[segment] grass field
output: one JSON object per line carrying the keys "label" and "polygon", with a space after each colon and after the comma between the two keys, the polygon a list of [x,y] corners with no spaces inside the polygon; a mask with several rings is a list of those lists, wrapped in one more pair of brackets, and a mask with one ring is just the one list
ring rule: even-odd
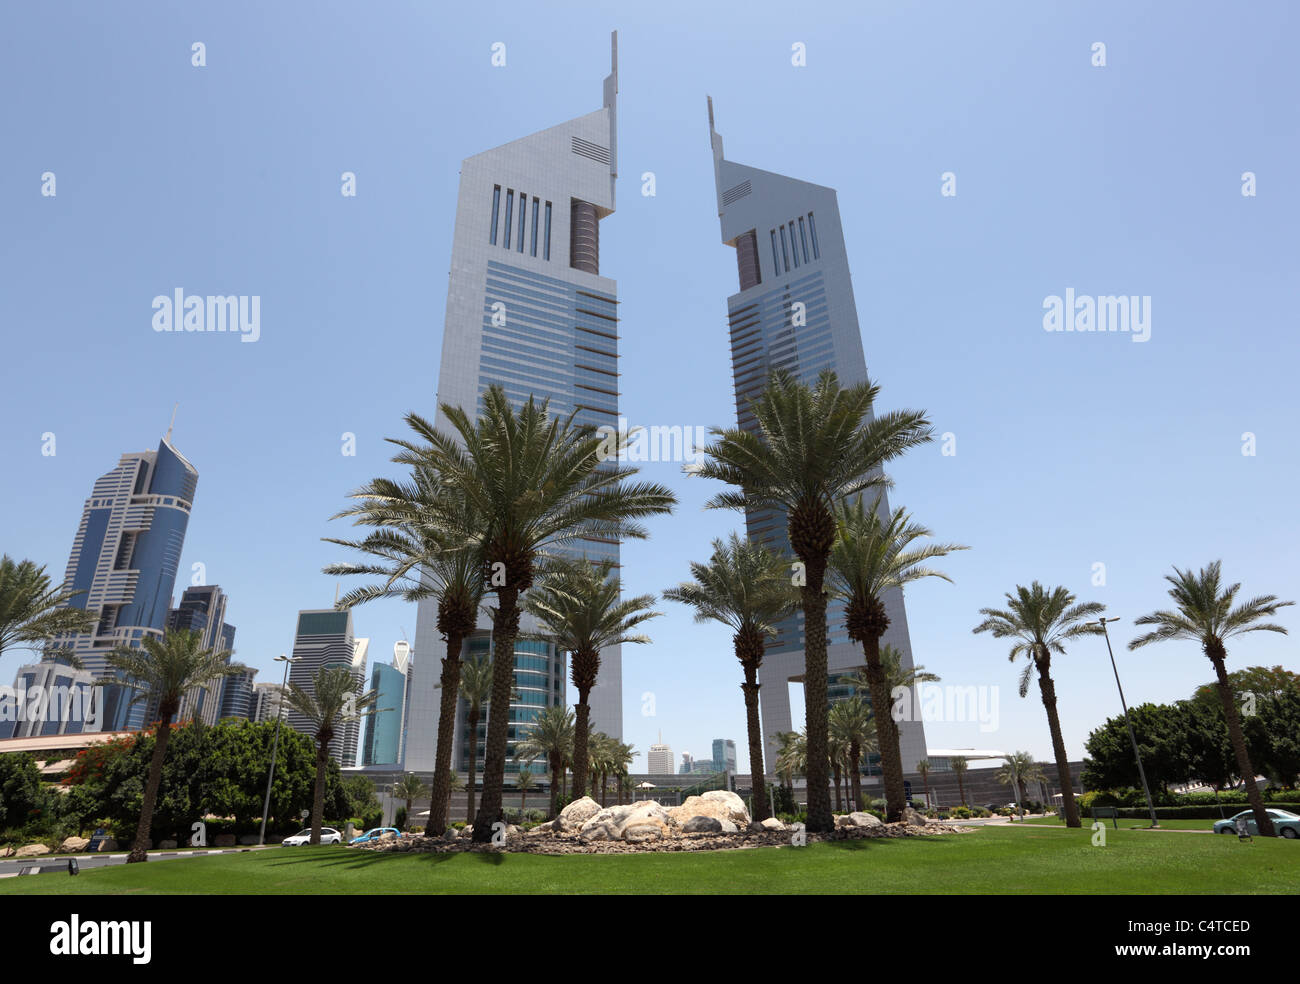
{"label": "grass field", "polygon": [[1092,831],[1029,827],[1010,829],[994,827],[959,836],[867,840],[786,848],[707,853],[548,857],[528,855],[470,854],[417,855],[381,854],[331,847],[272,850],[87,870],[75,879],[54,874],[0,880],[0,894],[437,894],[441,893],[576,894],[705,894],[1027,894],[1292,894],[1300,877],[1300,845],[1278,839],[1241,844],[1234,838],[1108,830],[1106,847],[1091,846]]}

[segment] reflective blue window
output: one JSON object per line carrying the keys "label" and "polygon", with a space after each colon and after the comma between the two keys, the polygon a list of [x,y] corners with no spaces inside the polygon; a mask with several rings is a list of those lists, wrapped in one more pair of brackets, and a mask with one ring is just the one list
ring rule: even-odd
{"label": "reflective blue window", "polygon": [[[790,271],[789,255],[787,247],[786,227],[783,225],[780,229],[781,251],[784,264],[784,272]],[[509,227],[509,203],[507,203],[507,231]]]}
{"label": "reflective blue window", "polygon": [[812,241],[813,255],[815,259],[819,259],[819,250],[814,217],[811,211],[808,216],[810,235]]}
{"label": "reflective blue window", "polygon": [[545,202],[545,222],[544,245],[544,259],[550,260],[551,230],[552,202]]}
{"label": "reflective blue window", "polygon": [[501,190],[499,186],[494,186],[491,220],[490,244],[495,245],[497,241],[497,231]]}
{"label": "reflective blue window", "polygon": [[794,223],[789,223],[790,235],[790,241],[791,251],[793,255],[794,265],[796,269],[800,266],[800,262],[798,244],[795,238]]}
{"label": "reflective blue window", "polygon": [[524,251],[526,219],[527,205],[527,197],[524,193],[520,193],[519,197],[520,203],[517,251],[521,253]]}
{"label": "reflective blue window", "polygon": [[776,233],[774,228],[771,232],[771,243],[773,258],[773,264],[774,272],[778,274],[781,273],[781,269],[777,252],[776,241]]}
{"label": "reflective blue window", "polygon": [[805,263],[809,262],[807,239],[805,232],[804,221],[803,216],[798,219],[801,244]]}
{"label": "reflective blue window", "polygon": [[537,256],[538,234],[539,198],[535,197],[533,198],[532,219],[531,254],[534,258]]}
{"label": "reflective blue window", "polygon": [[513,190],[507,188],[504,234],[504,239],[503,243],[506,248],[509,248],[511,239],[512,219],[512,210],[514,195]]}

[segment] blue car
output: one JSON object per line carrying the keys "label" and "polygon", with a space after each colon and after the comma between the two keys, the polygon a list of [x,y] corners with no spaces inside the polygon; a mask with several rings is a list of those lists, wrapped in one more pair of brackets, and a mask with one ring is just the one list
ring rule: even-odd
{"label": "blue car", "polygon": [[[1279,809],[1268,809],[1266,812],[1271,819],[1277,835],[1289,839],[1300,838],[1300,815]],[[1251,810],[1246,810],[1228,819],[1216,821],[1213,828],[1215,833],[1228,834],[1236,834],[1236,820],[1243,819],[1247,822],[1248,833],[1253,836],[1258,835],[1257,823]]]}
{"label": "blue car", "polygon": [[401,837],[401,832],[395,828],[387,827],[370,829],[360,836],[350,841],[350,845],[368,843],[380,840],[386,834],[391,834],[396,837]]}

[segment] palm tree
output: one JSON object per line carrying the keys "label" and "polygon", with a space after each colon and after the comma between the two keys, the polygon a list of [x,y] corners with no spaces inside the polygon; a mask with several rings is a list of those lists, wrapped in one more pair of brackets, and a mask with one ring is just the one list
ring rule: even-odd
{"label": "palm tree", "polygon": [[228,663],[231,652],[201,648],[202,634],[198,631],[168,630],[163,637],[145,636],[140,641],[140,648],[116,647],[106,657],[107,666],[118,675],[97,681],[98,685],[123,685],[137,691],[132,703],[143,701],[157,706],[159,715],[152,758],[144,792],[136,836],[126,863],[146,861],[153,816],[173,720],[185,693],[195,686],[242,671],[244,667]]}
{"label": "palm tree", "polygon": [[733,630],[733,652],[743,668],[744,682],[741,687],[745,701],[755,820],[761,821],[772,815],[766,789],[762,734],[759,715],[759,674],[768,638],[777,635],[777,622],[792,611],[798,602],[787,563],[777,554],[732,532],[728,540],[714,539],[712,559],[706,564],[691,562],[692,581],[664,591],[664,598],[694,607],[696,622],[717,621]]}
{"label": "palm tree", "polygon": [[631,781],[629,771],[636,753],[635,746],[615,739],[612,757],[613,766],[616,779],[616,791],[619,805],[621,805],[625,791],[630,792]]}
{"label": "palm tree", "polygon": [[430,790],[415,773],[407,773],[399,782],[394,785],[392,795],[396,798],[405,800],[406,815],[409,824],[413,802],[427,794]]}
{"label": "palm tree", "polygon": [[1046,781],[1047,777],[1030,752],[1026,751],[1016,751],[1004,759],[1005,763],[994,777],[997,782],[1009,786],[1015,784],[1019,794],[1019,801],[1022,807],[1027,798],[1027,782]]}
{"label": "palm tree", "polygon": [[490,698],[493,680],[492,660],[485,654],[479,654],[470,657],[463,662],[461,669],[460,696],[467,702],[466,729],[468,740],[468,779],[467,784],[468,804],[466,822],[473,823],[475,819],[474,802],[475,804],[478,739],[478,727],[483,704]]}
{"label": "palm tree", "polygon": [[542,756],[546,757],[551,776],[551,816],[558,816],[559,808],[558,801],[563,773],[572,755],[574,724],[574,713],[563,705],[555,705],[544,710],[534,719],[525,738],[516,745],[516,757],[529,763]]}
{"label": "palm tree", "polygon": [[916,763],[916,771],[921,777],[923,781],[927,807],[933,807],[935,804],[931,796],[928,781],[928,777],[931,771],[931,765],[928,760],[923,758]]}
{"label": "palm tree", "polygon": [[311,844],[318,845],[323,817],[325,787],[329,757],[329,745],[340,725],[376,713],[377,691],[371,690],[357,695],[356,682],[349,666],[327,665],[321,667],[313,678],[311,692],[290,682],[286,698],[290,708],[305,718],[312,729],[317,744],[315,785],[311,822]]}
{"label": "palm tree", "polygon": [[1158,641],[1179,640],[1197,641],[1215,669],[1218,690],[1238,768],[1261,836],[1274,836],[1275,832],[1256,782],[1255,772],[1246,747],[1233,689],[1226,670],[1226,640],[1249,632],[1266,631],[1287,634],[1286,627],[1261,620],[1274,617],[1279,609],[1294,604],[1271,595],[1252,598],[1234,607],[1235,597],[1241,586],[1238,582],[1225,587],[1221,583],[1221,562],[1216,560],[1196,574],[1174,568],[1174,575],[1165,575],[1177,609],[1173,611],[1158,611],[1138,618],[1134,624],[1154,627],[1152,631],[1131,641],[1128,648],[1135,649]]}
{"label": "palm tree", "polygon": [[1006,594],[1007,608],[1003,610],[984,608],[979,612],[987,618],[973,630],[977,634],[988,630],[996,638],[1012,638],[1016,640],[1011,649],[1009,658],[1013,662],[1022,655],[1026,657],[1026,665],[1019,679],[1019,693],[1022,698],[1027,694],[1033,674],[1037,669],[1041,698],[1048,717],[1067,827],[1081,827],[1078,809],[1073,793],[1073,785],[1057,712],[1055,688],[1050,673],[1051,653],[1065,654],[1064,642],[1085,635],[1101,633],[1101,627],[1088,621],[1104,612],[1105,606],[1098,602],[1076,603],[1076,597],[1062,586],[1046,591],[1036,580],[1029,589],[1017,585],[1016,595]]}
{"label": "palm tree", "polygon": [[955,775],[957,779],[959,787],[959,794],[962,806],[967,805],[964,789],[964,776],[968,768],[968,761],[966,757],[962,756],[957,756],[950,759],[949,763],[950,769]]}
{"label": "palm tree", "polygon": [[872,714],[869,704],[859,697],[854,697],[836,702],[829,711],[829,726],[831,737],[838,740],[846,749],[848,774],[850,782],[852,800],[857,810],[863,810],[860,767],[862,752],[870,753],[878,749],[877,733],[872,724]]}
{"label": "palm tree", "polygon": [[474,841],[487,842],[501,809],[507,751],[514,647],[519,630],[520,597],[531,588],[540,562],[569,550],[581,539],[621,540],[648,536],[638,519],[670,512],[677,499],[667,487],[652,483],[625,483],[637,471],[618,462],[617,453],[628,446],[626,435],[601,436],[594,428],[550,417],[548,401],[537,402],[532,396],[516,411],[500,384],[493,384],[482,396],[482,412],[475,422],[461,408],[444,403],[440,407],[455,433],[440,432],[413,413],[407,418],[425,443],[408,443],[403,462],[427,465],[485,520],[467,529],[458,510],[449,510],[437,518],[441,524],[481,549],[489,588],[497,597],[494,625],[494,677],[490,701],[482,798],[474,827]]}
{"label": "palm tree", "polygon": [[[464,640],[474,631],[484,589],[482,554],[473,540],[457,531],[474,528],[481,521],[465,498],[443,484],[432,469],[416,463],[409,483],[377,478],[352,495],[359,503],[334,517],[352,517],[357,525],[377,528],[361,541],[326,540],[379,558],[380,563],[328,565],[324,570],[331,575],[374,575],[384,578],[380,583],[349,592],[337,604],[343,609],[377,598],[399,597],[407,602],[437,598],[436,627],[445,644],[439,686],[441,694],[430,810],[426,834],[439,837],[447,828],[452,752]],[[404,447],[405,442],[389,440]]]}
{"label": "palm tree", "polygon": [[576,562],[554,561],[546,567],[538,584],[525,598],[523,608],[554,636],[557,648],[571,652],[570,675],[577,693],[573,764],[573,794],[575,799],[586,795],[589,770],[589,695],[597,680],[602,649],[626,643],[646,644],[650,642],[649,636],[631,631],[637,626],[663,613],[650,610],[656,598],[650,594],[620,600],[620,580],[612,574],[614,562],[606,560],[594,564],[584,559]]}
{"label": "palm tree", "polygon": [[879,746],[887,807],[886,820],[893,823],[901,818],[906,802],[902,765],[897,736],[897,726],[891,715],[892,699],[882,663],[880,641],[890,623],[884,599],[887,593],[928,576],[952,581],[946,574],[925,566],[929,561],[965,547],[960,545],[935,543],[916,545],[918,540],[933,536],[927,528],[915,523],[902,506],[882,517],[883,499],[879,496],[869,509],[861,498],[841,503],[836,510],[838,532],[830,558],[830,580],[833,593],[845,601],[845,625],[850,639],[862,645],[866,663],[865,675],[872,703]]}
{"label": "palm tree", "polygon": [[776,773],[785,778],[787,787],[792,788],[794,775],[807,775],[807,741],[806,728],[800,732],[777,732],[778,748],[775,766]]}
{"label": "palm tree", "polygon": [[800,588],[804,625],[805,708],[808,737],[808,831],[825,832],[833,829],[828,782],[828,681],[825,575],[836,536],[835,503],[886,483],[882,465],[932,438],[929,423],[923,412],[897,411],[874,418],[871,412],[880,387],[868,382],[842,389],[834,372],[826,370],[813,388],[782,371],[774,371],[763,394],[741,413],[752,412],[757,429],[713,429],[714,441],[705,451],[709,458],[694,471],[736,487],[709,500],[708,507],[747,510],[780,510],[786,515],[788,544],[798,562],[794,581]]}
{"label": "palm tree", "polygon": [[44,567],[27,560],[16,562],[6,554],[0,560],[0,659],[10,649],[36,647],[59,635],[90,632],[96,625],[94,615],[71,605],[72,598],[86,593],[52,588]]}
{"label": "palm tree", "polygon": [[[883,730],[886,734],[886,741],[897,756],[901,775],[902,768],[899,729],[893,713],[897,705],[895,697],[902,691],[910,691],[919,683],[939,682],[940,676],[927,671],[920,665],[904,668],[902,651],[890,643],[879,648],[880,669],[883,680],[882,690],[888,710],[881,729],[880,719],[876,718],[876,747],[879,748],[879,733]],[[859,668],[856,673],[838,678],[840,683],[850,685],[860,694],[872,695],[871,676],[866,668]],[[871,712],[874,718],[874,699]]]}
{"label": "palm tree", "polygon": [[532,787],[534,778],[533,774],[529,768],[525,767],[518,770],[516,777],[516,787],[520,793],[521,797],[521,818],[526,809],[526,801],[527,791]]}

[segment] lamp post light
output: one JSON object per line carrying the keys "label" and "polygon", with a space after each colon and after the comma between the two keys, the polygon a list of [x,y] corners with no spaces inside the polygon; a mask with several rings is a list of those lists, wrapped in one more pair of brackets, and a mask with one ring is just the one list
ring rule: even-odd
{"label": "lamp post light", "polygon": [[287,676],[290,664],[296,661],[297,657],[290,657],[282,654],[273,661],[285,663],[281,690],[277,704],[276,724],[272,758],[269,772],[259,839],[259,846],[264,845],[269,808],[269,804],[278,750],[278,742],[281,725],[283,720],[285,692],[287,688]]}
{"label": "lamp post light", "polygon": [[1100,626],[1105,637],[1127,727],[1134,753],[1153,828],[1159,828],[1158,818],[1155,811],[1135,735],[1124,696],[1106,626],[1108,622],[1119,621],[1118,617],[1106,618],[1101,616],[1095,624]]}

